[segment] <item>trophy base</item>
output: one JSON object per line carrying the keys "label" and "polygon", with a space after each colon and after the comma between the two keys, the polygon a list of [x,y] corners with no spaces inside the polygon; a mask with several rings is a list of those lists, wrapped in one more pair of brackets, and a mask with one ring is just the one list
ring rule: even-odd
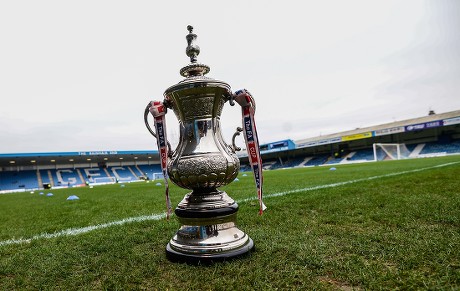
{"label": "trophy base", "polygon": [[211,264],[217,262],[225,261],[242,257],[249,255],[253,251],[255,250],[253,240],[249,238],[247,244],[242,247],[238,248],[231,251],[220,253],[204,253],[200,254],[188,253],[184,253],[177,251],[172,248],[170,243],[167,244],[166,249],[166,255],[168,259],[172,262],[185,263],[196,265],[197,264]]}
{"label": "trophy base", "polygon": [[176,216],[181,224],[180,228],[168,244],[166,248],[166,254],[168,259],[175,262],[200,263],[209,263],[226,260],[242,256],[250,253],[254,248],[253,240],[236,226],[238,206],[225,192],[217,191],[203,195],[189,193],[175,210]]}

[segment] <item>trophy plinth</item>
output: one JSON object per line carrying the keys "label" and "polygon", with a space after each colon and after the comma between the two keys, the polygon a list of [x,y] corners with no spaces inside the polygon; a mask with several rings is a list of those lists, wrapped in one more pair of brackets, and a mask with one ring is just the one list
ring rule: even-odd
{"label": "trophy plinth", "polygon": [[254,247],[253,241],[242,231],[238,229],[236,225],[238,205],[224,192],[218,190],[214,192],[209,192],[203,195],[190,193],[189,192],[175,210],[175,213],[179,220],[182,226],[170,241],[166,248],[166,252],[169,259],[173,261],[200,262],[204,263],[214,261],[224,260],[244,255],[251,251]]}

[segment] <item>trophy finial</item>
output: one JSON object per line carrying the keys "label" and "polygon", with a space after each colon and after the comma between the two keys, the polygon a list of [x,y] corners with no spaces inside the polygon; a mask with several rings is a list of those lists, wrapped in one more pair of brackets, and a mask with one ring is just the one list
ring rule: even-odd
{"label": "trophy finial", "polygon": [[187,42],[188,46],[186,48],[186,54],[190,59],[191,64],[185,67],[180,70],[180,74],[185,77],[202,76],[208,73],[210,69],[207,65],[197,63],[197,57],[200,52],[200,47],[194,43],[197,39],[197,35],[193,33],[193,29],[194,29],[192,25],[188,25],[186,29],[190,32],[186,37]]}
{"label": "trophy finial", "polygon": [[195,40],[196,42],[197,35],[193,33],[193,26],[189,25],[188,24],[187,29],[189,32],[189,33],[186,37],[186,38],[188,45],[186,49],[186,53],[188,57],[190,57],[191,64],[192,63],[196,63],[197,61],[197,56],[199,55],[200,51],[200,49],[198,45],[194,44]]}

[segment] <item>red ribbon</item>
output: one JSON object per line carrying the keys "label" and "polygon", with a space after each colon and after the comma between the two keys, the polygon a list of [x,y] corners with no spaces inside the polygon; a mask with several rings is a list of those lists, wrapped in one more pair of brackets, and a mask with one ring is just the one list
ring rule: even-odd
{"label": "red ribbon", "polygon": [[165,187],[165,193],[167,212],[167,220],[171,216],[172,210],[169,192],[168,175],[167,171],[168,149],[167,137],[166,130],[166,120],[165,116],[166,112],[166,108],[162,102],[158,101],[152,101],[150,105],[149,112],[153,115],[154,119],[154,123],[157,135],[156,138],[160,156],[161,166],[162,172],[164,177]]}
{"label": "red ribbon", "polygon": [[253,96],[245,89],[235,91],[234,99],[242,108],[243,129],[249,161],[252,169],[256,186],[259,203],[259,215],[261,215],[266,208],[263,202],[263,184],[262,161],[260,153],[259,143],[255,121],[254,117],[255,113],[255,102]]}

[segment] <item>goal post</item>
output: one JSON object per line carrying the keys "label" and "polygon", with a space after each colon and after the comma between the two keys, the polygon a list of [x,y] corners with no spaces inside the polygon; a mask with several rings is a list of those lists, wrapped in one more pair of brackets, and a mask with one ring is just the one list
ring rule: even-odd
{"label": "goal post", "polygon": [[105,184],[112,184],[117,183],[117,179],[115,177],[111,177],[112,176],[108,177],[97,177],[93,178],[92,184],[100,184],[98,185]]}
{"label": "goal post", "polygon": [[374,143],[373,145],[374,161],[389,159],[392,160],[397,160],[409,158],[410,152],[404,143]]}
{"label": "goal post", "polygon": [[156,172],[158,173],[153,173],[152,176],[152,180],[154,181],[158,179],[164,179],[164,176],[162,172]]}

